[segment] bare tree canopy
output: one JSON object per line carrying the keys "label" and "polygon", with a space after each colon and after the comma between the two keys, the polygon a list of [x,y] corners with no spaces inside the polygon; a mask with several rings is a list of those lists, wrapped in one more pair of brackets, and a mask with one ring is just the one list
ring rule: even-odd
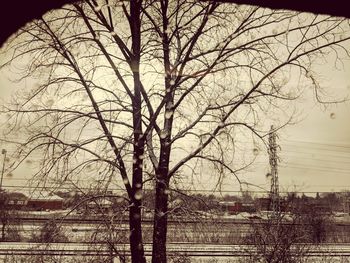
{"label": "bare tree canopy", "polygon": [[324,59],[331,54],[337,64],[349,54],[342,44],[350,39],[348,19],[213,2],[185,1],[90,1],[78,2],[49,13],[20,30],[4,48],[6,59],[1,68],[12,67],[21,79],[26,79],[29,87],[22,89],[3,109],[9,132],[21,134],[21,141],[16,141],[17,153],[13,168],[36,153],[40,154],[35,177],[39,183],[61,185],[68,183],[78,186],[90,184],[102,191],[108,189],[112,183],[125,190],[129,203],[130,246],[132,262],[146,262],[143,246],[141,212],[144,187],[154,189],[154,222],[152,263],[166,262],[166,242],[169,192],[181,190],[185,183],[202,174],[201,168],[212,170],[218,184],[227,175],[241,183],[237,174],[255,160],[247,151],[255,152],[254,145],[265,142],[272,123],[276,130],[288,123],[293,115],[293,101],[311,86],[318,101],[323,101],[322,91],[313,67],[314,62]]}
{"label": "bare tree canopy", "polygon": [[[75,1],[69,0],[58,0],[49,2],[44,0],[37,1],[26,1],[21,4],[21,8],[17,8],[17,3],[12,1],[7,1],[2,4],[4,10],[16,10],[16,16],[7,16],[5,11],[0,18],[0,23],[1,27],[0,36],[0,44],[6,41],[9,36],[21,27],[25,25],[25,23],[29,22],[33,19],[37,19],[43,15],[46,12],[52,9],[60,8],[65,4],[73,3]],[[315,4],[311,2],[298,2],[290,0],[288,1],[244,0],[227,0],[222,2],[229,2],[233,3],[254,5],[276,9],[287,9],[299,11],[310,12],[318,14],[328,14],[334,16],[350,17],[350,15],[346,5],[342,0],[331,1],[319,1]]]}

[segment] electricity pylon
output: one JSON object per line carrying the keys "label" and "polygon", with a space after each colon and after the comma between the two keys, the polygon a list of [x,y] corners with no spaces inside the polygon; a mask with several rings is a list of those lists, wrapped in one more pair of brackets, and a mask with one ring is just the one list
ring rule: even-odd
{"label": "electricity pylon", "polygon": [[277,148],[279,147],[276,142],[276,138],[277,136],[274,130],[273,126],[271,126],[271,128],[269,136],[269,151],[268,149],[269,156],[269,160],[271,171],[271,186],[270,195],[271,201],[270,206],[274,215],[277,215],[280,211],[279,190],[278,169],[278,163]]}

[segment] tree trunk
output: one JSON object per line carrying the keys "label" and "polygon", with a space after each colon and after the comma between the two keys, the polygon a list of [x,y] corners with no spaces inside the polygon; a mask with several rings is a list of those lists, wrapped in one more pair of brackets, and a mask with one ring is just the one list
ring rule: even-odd
{"label": "tree trunk", "polygon": [[133,112],[134,142],[133,165],[132,190],[132,196],[130,197],[131,203],[129,213],[130,239],[130,244],[132,263],[146,263],[144,252],[142,233],[141,214],[143,179],[143,165],[144,145],[145,143],[143,139],[139,139],[142,137],[142,126],[140,86],[139,77],[138,73],[134,73],[135,89],[135,95],[133,103]]}
{"label": "tree trunk", "polygon": [[171,112],[170,116],[164,118],[164,131],[166,135],[165,138],[161,138],[160,159],[158,168],[156,172],[156,182],[155,205],[155,210],[153,232],[153,240],[152,263],[166,263],[167,261],[166,249],[167,233],[168,205],[169,175],[168,177],[169,169],[169,165],[171,149],[171,143],[170,145],[172,131],[173,117],[173,107],[174,99],[170,84],[171,78],[170,55],[170,48],[169,50],[170,41],[168,37],[168,19],[167,15],[168,5],[168,0],[160,1],[163,21],[162,28],[163,34],[162,39],[164,68],[165,76],[165,112]]}
{"label": "tree trunk", "polygon": [[6,224],[3,220],[2,224],[1,233],[1,241],[5,241],[5,232]]}
{"label": "tree trunk", "polygon": [[142,240],[141,217],[140,201],[135,200],[133,205],[131,205],[129,215],[130,237],[130,241],[131,259],[132,263],[145,263],[146,261],[144,253],[144,249]]}
{"label": "tree trunk", "polygon": [[130,65],[133,73],[134,89],[134,95],[132,99],[133,113],[134,144],[133,163],[132,192],[132,196],[130,198],[129,221],[130,231],[130,241],[131,259],[132,263],[145,263],[146,261],[144,253],[144,249],[142,235],[141,212],[143,175],[143,158],[145,141],[141,139],[142,135],[142,116],[141,111],[142,107],[141,92],[141,85],[139,72],[140,64],[141,26],[141,20],[140,20],[142,0],[130,0],[130,16],[129,21],[132,39],[132,49],[131,63]]}
{"label": "tree trunk", "polygon": [[129,213],[130,239],[130,244],[132,263],[145,263],[144,249],[143,244],[142,233],[141,214],[143,179],[143,163],[144,147],[145,141],[141,139],[142,135],[142,124],[141,107],[140,84],[139,77],[138,73],[134,73],[134,80],[135,94],[133,102],[133,117],[134,139],[133,167],[132,188],[132,196],[130,197],[131,203]]}
{"label": "tree trunk", "polygon": [[168,181],[157,180],[156,188],[155,211],[153,233],[153,242],[152,259],[152,263],[167,263],[166,250],[167,223],[168,199],[168,195],[166,190],[168,187]]}

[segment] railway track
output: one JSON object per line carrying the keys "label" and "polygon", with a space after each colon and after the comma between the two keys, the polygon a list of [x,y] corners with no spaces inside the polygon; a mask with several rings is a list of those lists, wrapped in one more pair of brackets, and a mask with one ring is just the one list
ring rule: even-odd
{"label": "railway track", "polygon": [[[46,222],[53,219],[63,224],[79,223],[92,224],[100,224],[106,222],[106,217],[99,215],[88,216],[80,215],[68,215],[68,216],[60,214],[46,215],[40,215],[23,214],[11,218],[11,220],[20,222],[39,223]],[[171,218],[167,221],[169,225],[176,224],[188,224],[209,223],[213,223],[225,225],[233,225],[237,224],[242,225],[251,225],[252,223],[259,224],[265,224],[266,222],[258,220],[250,219],[243,219],[215,218],[204,218],[199,217],[197,218]],[[120,219],[114,218],[115,223],[124,224],[128,224],[128,218],[123,217],[118,218]],[[147,224],[148,223],[153,225],[153,218],[144,218],[142,221]],[[336,222],[335,225],[342,226],[350,226],[350,222]],[[287,220],[284,224],[289,224]]]}
{"label": "railway track", "polygon": [[[36,223],[45,222],[53,219],[61,223],[77,223],[96,224],[100,224],[106,222],[106,217],[100,215],[98,216],[71,215],[67,216],[59,214],[49,216],[45,215],[30,215],[22,214],[24,215],[16,216],[10,218],[15,221],[24,222]],[[203,223],[207,223],[214,222],[222,224],[251,224],[251,221],[248,219],[235,219],[213,218],[196,218],[190,219],[184,218],[180,218],[172,219],[171,217],[168,221],[169,224],[177,224],[179,223],[184,224]],[[118,219],[114,218],[115,223],[122,223],[126,224],[130,221],[125,217],[121,217]],[[145,223],[153,224],[153,218],[144,218],[142,221]]]}
{"label": "railway track", "polygon": [[[47,244],[16,242],[2,242],[0,245],[0,255],[4,256],[13,255],[39,255],[52,256],[56,255],[63,256],[110,256],[111,251],[105,244],[69,243],[57,243]],[[217,245],[207,244],[185,243],[169,243],[167,246],[167,252],[169,256],[172,255],[184,254],[188,256],[201,257],[242,257],[251,255],[257,252],[253,245]],[[292,247],[292,251],[300,248],[298,247],[305,245],[306,255],[314,257],[323,256],[350,256],[350,244],[323,244],[320,246],[308,244],[301,244],[295,247]],[[117,250],[120,254],[129,255],[129,251],[128,244],[117,244],[115,246],[114,255]],[[146,256],[150,256],[152,252],[152,248],[151,244],[144,244],[145,252]]]}

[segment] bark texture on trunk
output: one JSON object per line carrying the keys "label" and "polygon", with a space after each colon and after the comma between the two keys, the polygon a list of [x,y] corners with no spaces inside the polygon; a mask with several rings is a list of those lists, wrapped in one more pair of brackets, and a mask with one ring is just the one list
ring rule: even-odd
{"label": "bark texture on trunk", "polygon": [[156,182],[156,192],[155,207],[155,211],[153,233],[153,242],[152,259],[152,263],[167,263],[166,250],[167,223],[168,199],[167,189],[168,187],[168,183],[163,181]]}
{"label": "bark texture on trunk", "polygon": [[141,111],[142,107],[140,73],[139,74],[140,62],[140,55],[141,35],[140,31],[141,23],[140,19],[142,0],[130,0],[130,14],[129,21],[132,38],[132,45],[131,49],[132,55],[130,59],[130,65],[133,73],[134,87],[134,92],[132,100],[133,112],[133,126],[134,134],[133,138],[134,146],[133,144],[132,195],[130,198],[129,220],[130,232],[130,239],[131,261],[133,263],[144,263],[146,262],[143,243],[142,232],[141,214],[142,196],[143,172],[143,162],[144,146],[145,142],[142,138],[142,118]]}
{"label": "bark texture on trunk", "polygon": [[141,202],[136,202],[137,204],[131,205],[129,214],[130,236],[130,243],[131,259],[132,263],[146,263],[146,261],[144,253],[144,249],[142,239],[141,215],[140,203]]}

